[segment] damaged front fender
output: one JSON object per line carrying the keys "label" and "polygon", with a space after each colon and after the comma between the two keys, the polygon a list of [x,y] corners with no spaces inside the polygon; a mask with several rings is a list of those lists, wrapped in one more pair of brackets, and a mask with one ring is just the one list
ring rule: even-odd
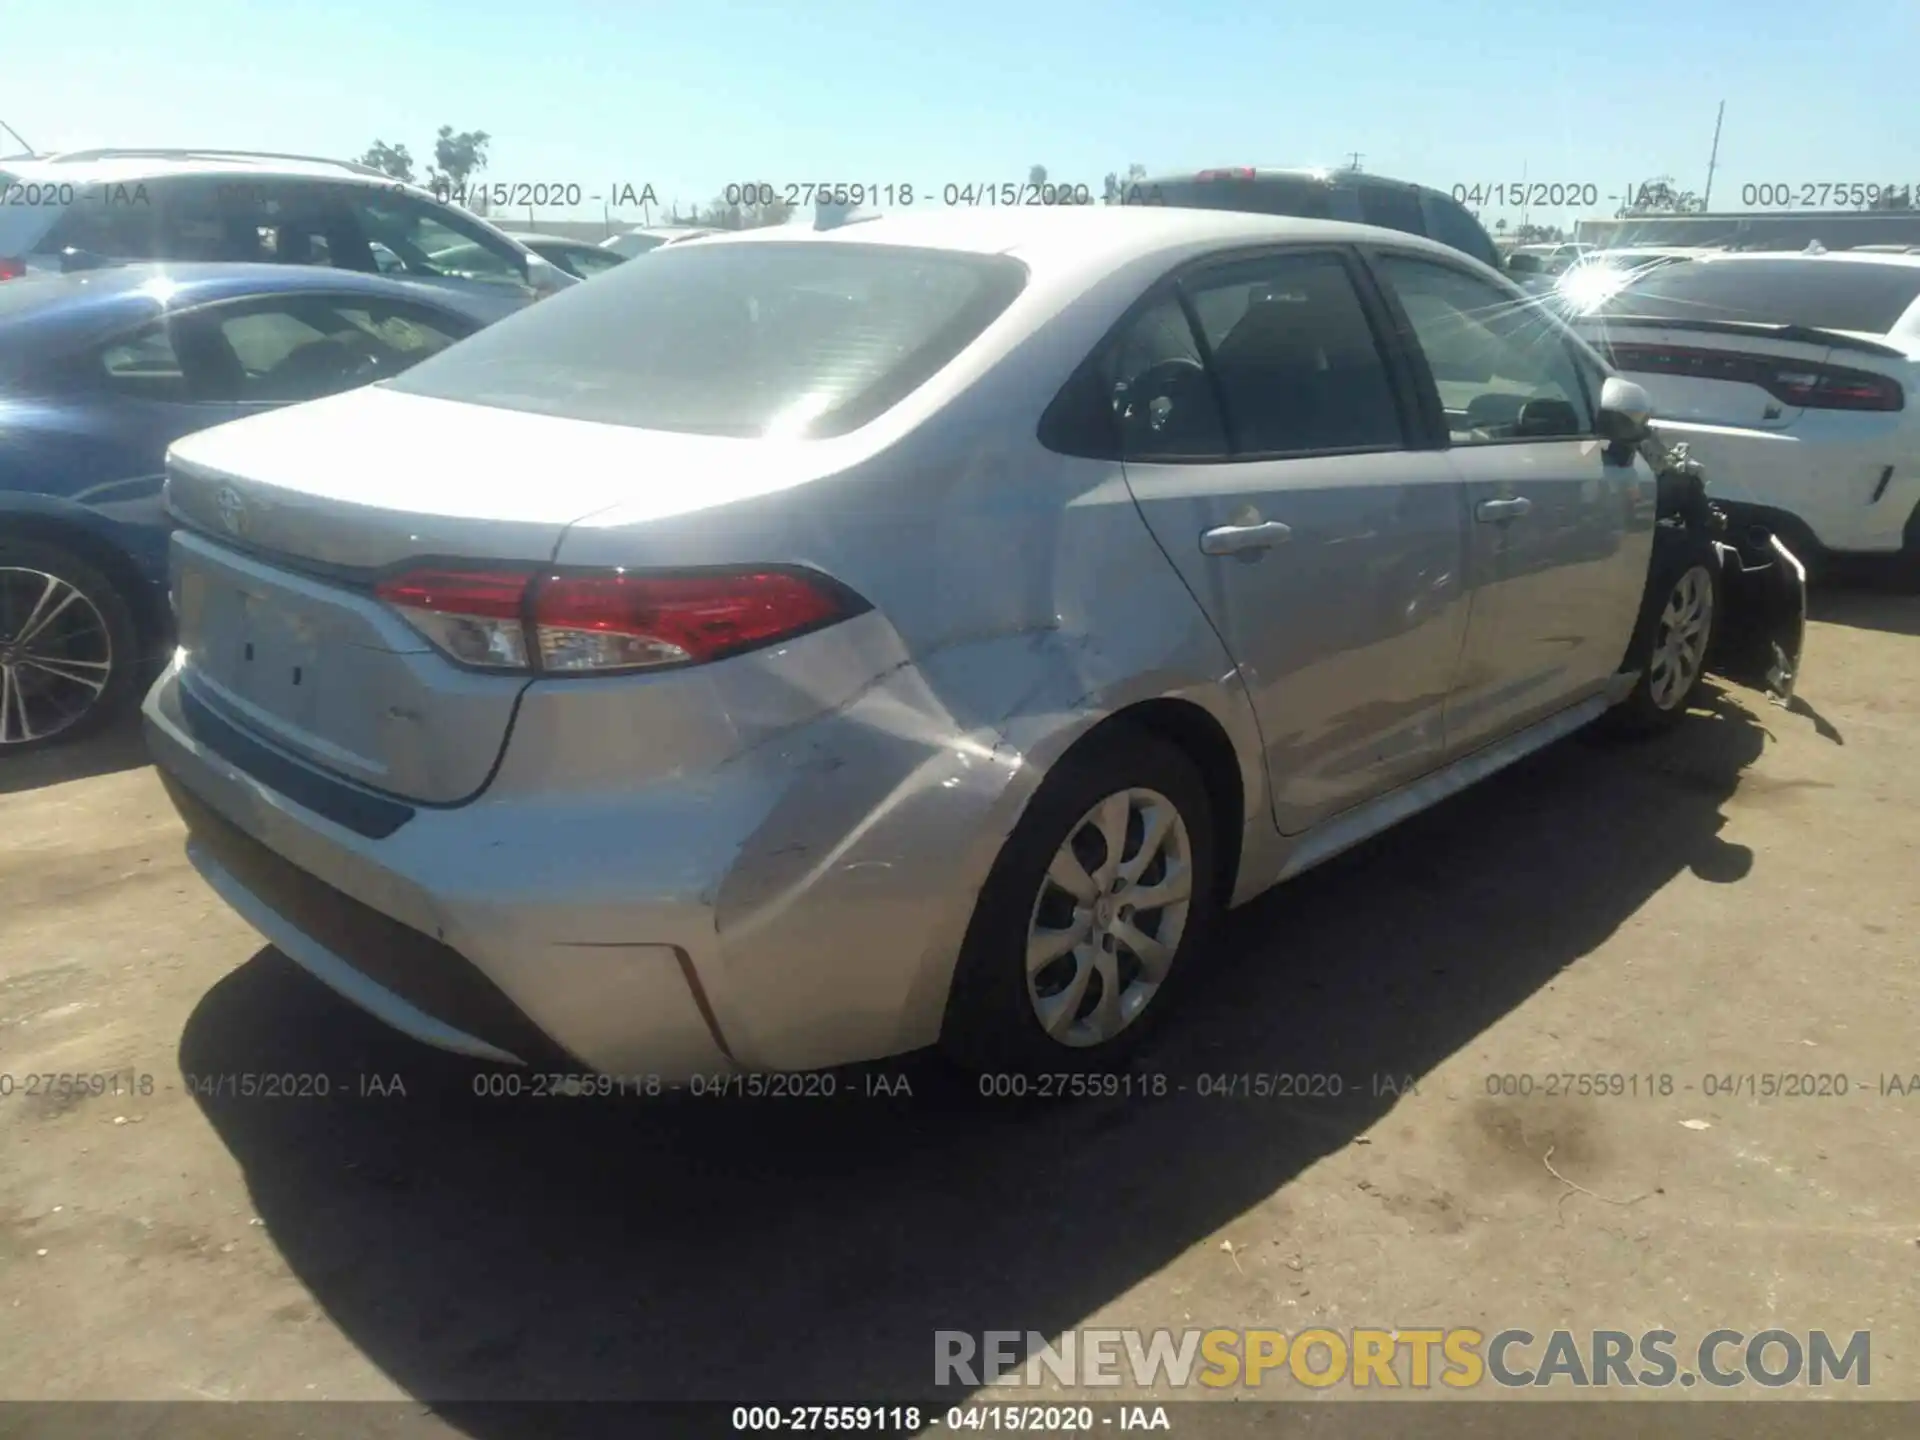
{"label": "damaged front fender", "polygon": [[1719,537],[1712,542],[1720,557],[1720,614],[1706,664],[1710,672],[1766,692],[1775,703],[1786,707],[1793,698],[1802,663],[1807,613],[1806,567],[1778,536],[1754,525]]}
{"label": "damaged front fender", "polygon": [[1692,553],[1709,550],[1718,563],[1718,611],[1706,663],[1709,673],[1765,691],[1776,704],[1787,706],[1793,698],[1802,662],[1807,612],[1807,568],[1778,535],[1757,522],[1730,523],[1727,513],[1709,499],[1705,471],[1683,443],[1671,445],[1649,436],[1646,453],[1658,476],[1657,505],[1665,544],[1687,546]]}

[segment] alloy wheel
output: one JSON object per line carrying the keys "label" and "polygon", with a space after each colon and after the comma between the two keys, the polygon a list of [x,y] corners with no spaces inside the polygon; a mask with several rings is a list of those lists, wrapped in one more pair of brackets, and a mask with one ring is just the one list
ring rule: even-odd
{"label": "alloy wheel", "polygon": [[111,635],[100,609],[85,593],[60,576],[34,569],[0,566],[0,748],[46,739],[75,725],[93,710],[112,677],[114,659]]}
{"label": "alloy wheel", "polygon": [[1189,917],[1193,880],[1193,848],[1185,820],[1170,799],[1152,789],[1132,788],[1111,794],[1086,811],[1057,850],[1033,906],[1027,938],[1026,970],[1028,998],[1044,1033],[1062,1044],[1080,1049],[1109,1041],[1139,1018],[1167,978]]}
{"label": "alloy wheel", "polygon": [[1700,673],[1711,636],[1713,616],[1713,588],[1711,576],[1703,566],[1696,565],[1688,569],[1676,583],[1661,614],[1649,669],[1649,697],[1658,710],[1670,710],[1685,698]]}

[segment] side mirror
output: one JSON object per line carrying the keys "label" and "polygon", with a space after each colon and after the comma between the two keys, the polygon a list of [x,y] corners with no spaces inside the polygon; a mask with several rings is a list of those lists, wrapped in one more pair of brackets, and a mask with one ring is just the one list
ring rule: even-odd
{"label": "side mirror", "polygon": [[1616,376],[1610,376],[1604,381],[1597,420],[1597,432],[1616,446],[1625,447],[1637,445],[1651,433],[1651,400],[1641,386]]}

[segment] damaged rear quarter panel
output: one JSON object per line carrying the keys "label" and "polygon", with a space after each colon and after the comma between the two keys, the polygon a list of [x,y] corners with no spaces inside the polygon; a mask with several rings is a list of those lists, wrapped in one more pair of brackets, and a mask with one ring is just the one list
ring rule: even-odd
{"label": "damaged rear quarter panel", "polygon": [[741,848],[721,885],[716,908],[717,949],[701,975],[731,1044],[754,1064],[797,1069],[851,1053],[874,1057],[915,1049],[937,1038],[953,968],[978,892],[999,850],[1052,764],[1094,726],[1136,703],[1176,697],[1198,706],[1218,720],[1243,760],[1244,814],[1264,818],[1263,772],[1249,701],[1221,644],[1150,537],[1118,477],[1095,484],[1051,516],[1009,517],[1006,533],[940,547],[931,566],[918,566],[921,587],[949,597],[947,609],[889,603],[887,577],[854,579],[886,615],[901,614],[922,628],[901,638],[902,658],[843,708],[773,739],[736,763],[767,767],[767,790],[778,797]]}

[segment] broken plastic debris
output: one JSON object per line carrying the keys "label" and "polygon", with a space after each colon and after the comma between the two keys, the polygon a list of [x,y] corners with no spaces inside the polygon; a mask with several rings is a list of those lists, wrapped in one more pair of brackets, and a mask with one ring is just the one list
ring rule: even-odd
{"label": "broken plastic debris", "polygon": [[1710,1122],[1702,1119],[1687,1119],[1679,1122],[1684,1128],[1699,1131],[1711,1128]]}

